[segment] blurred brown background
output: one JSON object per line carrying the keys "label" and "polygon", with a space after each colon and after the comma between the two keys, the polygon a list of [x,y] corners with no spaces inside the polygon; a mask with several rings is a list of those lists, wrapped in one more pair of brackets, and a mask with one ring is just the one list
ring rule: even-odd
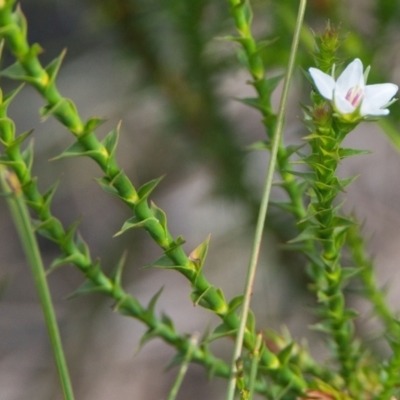
{"label": "blurred brown background", "polygon": [[[205,268],[206,277],[230,298],[241,292],[253,234],[253,223],[268,160],[266,152],[245,152],[246,146],[265,137],[259,114],[237,102],[234,97],[252,97],[252,88],[245,83],[248,77],[237,61],[233,44],[214,39],[234,32],[225,1],[141,0],[89,1],[22,0],[21,5],[28,19],[31,42],[39,42],[45,49],[42,59],[46,64],[68,46],[68,52],[58,80],[61,92],[75,101],[82,116],[106,116],[109,120],[98,130],[101,137],[123,120],[118,156],[121,165],[137,187],[153,178],[167,174],[152,198],[168,214],[170,229],[175,236],[182,234],[186,238],[185,250],[190,251],[211,233],[212,240]],[[130,215],[124,205],[102,191],[93,178],[100,177],[100,170],[88,159],[70,159],[48,162],[73,142],[73,136],[54,120],[40,121],[38,110],[44,103],[31,88],[25,87],[9,109],[20,133],[35,127],[35,169],[42,191],[60,177],[61,183],[54,200],[52,212],[67,225],[81,216],[80,231],[90,246],[93,257],[100,257],[105,270],[111,270],[125,248],[130,252],[124,276],[124,287],[145,304],[161,286],[165,286],[158,308],[172,317],[181,332],[201,332],[218,322],[210,313],[192,305],[188,297],[190,289],[185,279],[175,272],[142,270],[142,266],[158,258],[162,253],[143,231],[130,231],[116,239],[112,237]],[[50,283],[77,399],[160,400],[166,397],[177,370],[163,371],[175,352],[159,340],[153,340],[136,355],[137,346],[145,328],[139,323],[111,312],[111,301],[97,294],[65,301],[65,297],[80,285],[83,276],[72,267],[64,267],[50,275]],[[0,307],[0,396],[1,400],[62,399],[41,311],[30,274],[6,205],[1,201],[0,281],[2,285]],[[398,272],[399,249],[400,156],[376,125],[364,123],[346,139],[346,146],[373,150],[373,154],[344,161],[340,171],[343,176],[363,174],[347,192],[346,212],[356,212],[365,223],[380,282],[390,283],[388,296],[392,305],[397,307],[399,280]],[[307,330],[313,319],[307,308],[313,302],[307,291],[302,258],[281,251],[279,245],[294,236],[293,221],[271,208],[253,301],[260,329],[287,325],[297,339],[309,337],[315,357],[321,359],[325,354],[323,338]],[[322,29],[327,18],[342,25],[343,36],[350,32],[342,53],[347,60],[357,57],[372,65],[371,80],[400,83],[398,5],[382,1],[314,1],[309,2],[306,23],[314,30]],[[270,75],[278,74],[286,63],[296,9],[291,0],[276,2],[253,1],[255,12],[254,32],[258,38],[280,37],[265,56]],[[226,382],[218,379],[208,382],[201,366],[191,366],[178,399],[222,399]],[[306,131],[301,124],[300,101],[307,103],[310,88],[298,68],[294,81],[285,134],[287,143],[298,143]],[[366,338],[370,346],[383,354],[387,351],[376,338],[381,334],[379,327],[368,316],[357,320],[359,334]],[[304,70],[312,65],[308,27],[297,59]],[[39,239],[46,265],[58,255],[58,249],[46,240]],[[230,360],[231,343],[221,340],[214,348],[217,355]],[[399,128],[399,106],[393,106],[390,121]],[[348,296],[351,303],[367,310],[366,303],[355,296]],[[12,82],[1,80],[5,92],[14,87]],[[8,65],[11,57],[6,54],[3,63]]]}

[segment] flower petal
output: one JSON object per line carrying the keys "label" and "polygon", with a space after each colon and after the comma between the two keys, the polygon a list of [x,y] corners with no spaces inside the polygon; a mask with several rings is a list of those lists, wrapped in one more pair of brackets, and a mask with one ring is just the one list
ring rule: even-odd
{"label": "flower petal", "polygon": [[335,87],[335,81],[330,75],[326,74],[318,69],[314,68],[309,68],[309,72],[313,80],[318,91],[325,99],[329,100],[333,100],[333,91]]}
{"label": "flower petal", "polygon": [[[361,110],[361,115],[365,116],[368,115],[386,115],[390,112],[387,110],[381,110],[385,107],[398,91],[398,86],[394,84],[390,83],[384,84],[367,85],[364,90],[364,99],[362,103]],[[387,113],[383,114],[380,112],[387,111]]]}
{"label": "flower petal", "polygon": [[363,89],[365,85],[364,81],[363,68],[362,63],[360,59],[356,59],[348,65],[339,77],[336,82],[335,92],[337,92],[337,95],[344,98],[347,94],[349,90],[357,86],[358,88]]}
{"label": "flower petal", "polygon": [[335,110],[341,114],[349,114],[354,112],[356,108],[343,96],[342,96],[336,92],[338,91],[335,90],[334,95],[334,106]]}

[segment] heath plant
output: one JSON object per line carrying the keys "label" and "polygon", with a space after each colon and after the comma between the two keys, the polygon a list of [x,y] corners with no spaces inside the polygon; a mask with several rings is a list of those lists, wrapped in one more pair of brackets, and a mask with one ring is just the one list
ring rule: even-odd
{"label": "heath plant", "polygon": [[[356,216],[344,213],[341,208],[348,188],[357,176],[340,178],[336,170],[346,158],[369,153],[363,150],[342,147],[342,140],[360,124],[379,122],[396,147],[398,140],[392,122],[381,122],[389,113],[399,87],[393,83],[367,83],[370,67],[363,68],[362,54],[343,60],[339,54],[350,54],[344,43],[344,53],[337,52],[345,38],[334,23],[328,22],[322,32],[313,33],[313,44],[310,50],[311,31],[303,23],[307,0],[274,2],[282,12],[292,39],[284,75],[273,75],[265,59],[274,55],[267,50],[282,38],[266,41],[257,40],[252,34],[253,12],[250,0],[228,0],[227,4],[236,33],[221,38],[226,46],[236,45],[240,62],[249,74],[255,97],[239,99],[244,104],[259,110],[267,139],[253,144],[252,148],[269,152],[269,160],[262,197],[258,205],[258,216],[244,290],[232,299],[226,299],[223,288],[218,288],[210,282],[204,269],[210,236],[189,253],[184,251],[182,236],[173,236],[168,227],[166,213],[151,200],[152,193],[161,182],[160,177],[138,185],[121,169],[116,157],[120,128],[119,124],[100,141],[97,132],[104,119],[96,117],[83,120],[73,100],[64,97],[57,87],[57,77],[65,55],[64,51],[45,67],[40,61],[41,45],[28,42],[28,24],[20,6],[13,0],[0,0],[0,34],[3,45],[15,60],[1,69],[1,76],[22,83],[14,90],[0,95],[1,184],[30,266],[42,307],[65,400],[74,400],[73,383],[70,378],[48,284],[47,274],[60,267],[70,264],[82,273],[85,281],[73,296],[96,292],[110,298],[115,312],[139,320],[147,329],[140,341],[141,345],[154,338],[160,338],[177,352],[173,363],[179,365],[176,380],[168,396],[169,400],[176,399],[190,363],[201,364],[210,377],[226,379],[226,400],[262,398],[272,399],[381,400],[399,398],[400,384],[400,324],[377,284],[374,263],[370,256]],[[131,214],[116,236],[132,229],[145,230],[161,250],[162,256],[146,267],[159,268],[183,275],[191,289],[190,302],[207,310],[219,318],[220,324],[211,331],[204,328],[204,334],[179,332],[168,314],[157,315],[156,308],[161,292],[156,293],[148,304],[144,304],[124,289],[123,272],[126,255],[121,255],[113,273],[106,272],[98,258],[92,257],[89,247],[78,231],[78,222],[65,227],[51,209],[58,182],[44,192],[39,191],[38,178],[33,175],[34,149],[30,139],[33,132],[18,133],[8,113],[10,103],[17,102],[24,85],[31,86],[41,95],[45,104],[39,111],[42,118],[55,118],[74,136],[74,143],[54,159],[85,157],[97,164],[103,176],[95,178],[104,191],[115,196],[128,207]],[[313,307],[317,320],[312,329],[321,330],[331,356],[326,361],[316,361],[306,346],[294,340],[288,331],[282,334],[260,327],[249,307],[269,204],[290,216],[297,234],[284,245],[285,250],[300,253],[307,262],[306,271],[311,292],[315,299]],[[289,90],[300,44],[312,52],[313,64],[301,64],[305,81],[311,90],[310,101],[302,105],[304,134],[297,144],[286,146],[283,137]],[[349,306],[345,293],[347,287],[356,282],[385,328],[385,338],[392,352],[386,360],[371,352],[369,347],[355,331],[354,320],[360,313]],[[227,135],[227,145],[212,150],[213,157],[224,157],[231,151],[235,153],[219,178],[226,179],[228,191],[245,190],[243,185],[235,189],[234,181],[243,173],[235,161],[243,154]],[[174,86],[169,86],[155,59],[138,43],[138,49],[154,63],[152,73],[167,85],[167,92],[178,107],[187,112],[190,104],[174,95]],[[58,245],[59,255],[45,268],[37,240],[38,234]],[[233,340],[235,344],[230,362],[216,357],[210,347],[212,341]],[[188,14],[195,22],[204,4],[198,1],[191,5],[176,1],[171,9],[181,18]],[[394,12],[393,6],[378,2],[382,32],[391,20],[389,8]],[[178,17],[181,28],[188,31],[188,43],[200,46],[194,27]],[[270,199],[273,183],[286,192],[283,200]],[[281,81],[282,88],[278,110],[274,110],[272,96]],[[201,121],[209,112],[205,109],[194,109],[191,121]],[[207,147],[220,143],[221,137],[208,139]],[[194,72],[202,61],[192,54]],[[207,85],[201,94],[212,99],[211,90]],[[132,12],[135,2],[126,2],[126,13]],[[335,6],[321,1],[335,16]],[[210,118],[219,119],[210,109]],[[203,74],[203,85],[210,84]],[[256,202],[253,196],[240,195]],[[127,26],[134,34],[136,28]],[[114,7],[122,7],[119,0]]]}

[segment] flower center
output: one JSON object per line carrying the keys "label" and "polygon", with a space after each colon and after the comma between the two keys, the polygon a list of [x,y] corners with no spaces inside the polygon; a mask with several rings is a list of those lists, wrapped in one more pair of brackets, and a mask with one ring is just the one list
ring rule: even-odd
{"label": "flower center", "polygon": [[359,106],[363,98],[364,93],[363,92],[362,88],[360,88],[357,84],[357,86],[350,88],[345,97],[346,100],[349,101],[352,106],[356,108]]}

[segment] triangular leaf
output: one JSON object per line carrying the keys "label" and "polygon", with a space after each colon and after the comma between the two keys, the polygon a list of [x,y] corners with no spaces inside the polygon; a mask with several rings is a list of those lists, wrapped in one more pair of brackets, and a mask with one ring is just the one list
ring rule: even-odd
{"label": "triangular leaf", "polygon": [[19,134],[17,138],[12,142],[11,146],[19,147],[33,132],[33,128],[32,130]]}
{"label": "triangular leaf", "polygon": [[306,172],[290,170],[285,169],[285,170],[282,171],[293,175],[298,176],[304,179],[305,181],[310,182],[315,182],[315,172]]}
{"label": "triangular leaf", "polygon": [[89,280],[87,280],[75,291],[69,295],[67,297],[68,300],[84,294],[86,294],[98,292],[102,292],[104,289],[103,287]]}
{"label": "triangular leaf", "polygon": [[59,179],[55,181],[45,193],[43,196],[43,201],[44,199],[43,206],[43,210],[44,212],[48,212],[50,208],[52,200],[53,200],[55,193],[59,185],[60,181]]}
{"label": "triangular leaf", "polygon": [[110,179],[108,177],[104,177],[102,178],[96,178],[94,179],[101,187],[105,192],[116,196],[119,196],[119,194],[112,184]]}
{"label": "triangular leaf", "polygon": [[55,270],[63,266],[76,264],[79,260],[79,254],[72,254],[68,256],[66,256],[62,255],[53,260],[53,261],[49,267],[46,271],[46,275],[48,275]]}
{"label": "triangular leaf", "polygon": [[354,182],[360,175],[361,174],[350,177],[338,180],[338,181],[340,185],[343,189],[345,188]]}
{"label": "triangular leaf", "polygon": [[85,125],[84,131],[86,135],[93,131],[99,126],[105,122],[107,120],[103,118],[94,117],[90,117],[92,118],[89,118]]}
{"label": "triangular leaf", "polygon": [[204,298],[205,294],[211,290],[212,286],[208,286],[207,289],[202,292],[201,292],[197,290],[193,291],[190,295],[190,297],[194,305],[199,305],[205,308],[210,309],[210,305],[209,304]]}
{"label": "triangular leaf", "polygon": [[175,327],[172,320],[169,316],[164,313],[161,314],[161,319],[162,323],[166,325],[173,331],[175,331]]}
{"label": "triangular leaf", "polygon": [[148,305],[146,312],[150,313],[152,315],[154,314],[154,310],[157,302],[159,298],[163,291],[164,287],[161,287],[157,292],[151,299]]}
{"label": "triangular leaf", "polygon": [[244,298],[243,294],[235,297],[229,302],[228,307],[230,311],[236,310],[239,306],[240,307],[243,302]]}
{"label": "triangular leaf", "polygon": [[257,42],[257,50],[255,51],[259,52],[265,48],[273,44],[274,43],[279,40],[279,37],[274,37],[276,38],[262,40]]}
{"label": "triangular leaf", "polygon": [[82,144],[78,141],[74,143],[68,148],[59,155],[51,159],[51,161],[57,160],[68,157],[87,156],[91,156],[98,153],[98,151],[96,150],[87,150],[83,144]]}
{"label": "triangular leaf", "polygon": [[50,77],[48,86],[50,87],[54,84],[63,60],[66,54],[67,50],[65,48],[58,57],[54,59],[51,63],[47,65],[45,69],[49,76]]}
{"label": "triangular leaf", "polygon": [[113,236],[115,237],[119,236],[127,230],[135,228],[143,228],[147,226],[145,225],[151,221],[158,222],[156,218],[152,217],[143,220],[139,220],[138,218],[134,216],[127,220],[123,225],[120,231],[119,231]]}
{"label": "triangular leaf", "polygon": [[62,240],[62,245],[68,247],[74,244],[75,240],[76,234],[77,229],[81,221],[81,219],[79,218],[70,225],[67,230]]}
{"label": "triangular leaf", "polygon": [[[21,63],[17,61],[17,62],[8,67],[0,72],[0,75],[10,79],[18,80],[26,82],[32,84],[36,83],[37,79],[38,78],[32,77],[30,77],[26,72]],[[1,31],[0,29],[0,33],[1,35]]]}
{"label": "triangular leaf", "polygon": [[286,152],[285,156],[288,158],[293,154],[297,152],[305,146],[307,144],[304,144],[300,145],[290,145],[285,147]]}
{"label": "triangular leaf", "polygon": [[205,259],[207,255],[210,239],[211,235],[209,235],[204,242],[200,244],[197,248],[190,253],[189,258],[195,266],[196,272],[200,272],[203,266]]}
{"label": "triangular leaf", "polygon": [[211,343],[211,342],[226,336],[235,336],[237,329],[233,329],[222,323],[216,327],[210,336],[206,339],[206,343]]}
{"label": "triangular leaf", "polygon": [[152,263],[147,265],[143,266],[143,268],[152,268],[169,269],[173,269],[181,272],[185,271],[189,268],[183,266],[177,265],[166,255],[164,255]]}
{"label": "triangular leaf", "polygon": [[346,268],[342,268],[342,280],[345,281],[354,277],[361,273],[364,269],[364,267],[344,267]]}
{"label": "triangular leaf", "polygon": [[266,88],[268,92],[268,93],[272,94],[283,78],[284,76],[285,75],[281,74],[274,77],[271,77],[265,80],[267,86]]}
{"label": "triangular leaf", "polygon": [[90,251],[89,247],[82,237],[79,233],[79,231],[76,235],[76,239],[75,242],[80,252],[86,259],[86,260],[90,261],[91,257],[90,256]]}
{"label": "triangular leaf", "polygon": [[371,154],[373,152],[369,150],[364,150],[348,148],[340,148],[339,151],[339,155],[340,159],[342,159],[354,156],[361,155]]}
{"label": "triangular leaf", "polygon": [[166,214],[163,210],[156,206],[154,202],[151,202],[151,209],[155,218],[157,219],[164,230],[165,231],[167,231],[167,218]]}
{"label": "triangular leaf", "polygon": [[264,113],[267,109],[264,104],[261,103],[259,98],[257,97],[253,98],[234,98],[238,101],[246,105],[259,110]]}
{"label": "triangular leaf", "polygon": [[[24,83],[20,85],[15,89],[11,91],[5,95],[4,96],[1,103],[1,107],[7,109],[9,105],[11,102],[15,97],[22,89],[25,85]],[[1,71],[0,74],[1,76]]]}
{"label": "triangular leaf", "polygon": [[115,271],[111,276],[111,278],[116,286],[119,287],[121,287],[122,274],[126,261],[127,257],[127,253],[128,252],[124,251],[119,260],[115,269]]}
{"label": "triangular leaf", "polygon": [[59,221],[54,217],[52,216],[47,219],[42,221],[34,220],[32,220],[32,224],[35,231],[36,231],[42,236],[54,242],[59,243],[59,239],[55,239],[51,232],[51,229],[54,225],[59,223]]}
{"label": "triangular leaf", "polygon": [[289,244],[294,243],[301,242],[309,240],[313,240],[317,239],[316,232],[317,234],[318,229],[317,227],[311,226],[309,227],[308,227],[297,236],[295,238],[288,241]]}
{"label": "triangular leaf", "polygon": [[290,360],[292,352],[294,346],[294,342],[291,342],[278,353],[278,357],[282,365],[287,365]]}
{"label": "triangular leaf", "polygon": [[143,199],[147,199],[147,198],[151,193],[164,177],[163,175],[162,177],[152,180],[146,183],[142,186],[140,187],[138,191],[138,195],[141,200]]}
{"label": "triangular leaf", "polygon": [[27,21],[25,16],[22,11],[20,4],[18,4],[16,9],[13,15],[15,22],[20,29],[21,31],[20,33],[21,37],[26,38],[27,36]]}
{"label": "triangular leaf", "polygon": [[114,156],[115,151],[118,143],[119,134],[120,126],[120,122],[117,127],[106,135],[106,136],[102,141],[102,143],[106,149],[110,157]]}
{"label": "triangular leaf", "polygon": [[26,149],[23,151],[21,155],[24,162],[28,171],[30,172],[32,169],[34,155],[33,142],[32,140],[28,145]]}
{"label": "triangular leaf", "polygon": [[290,202],[278,201],[270,201],[269,205],[270,204],[282,210],[293,214],[297,212],[297,208]]}

